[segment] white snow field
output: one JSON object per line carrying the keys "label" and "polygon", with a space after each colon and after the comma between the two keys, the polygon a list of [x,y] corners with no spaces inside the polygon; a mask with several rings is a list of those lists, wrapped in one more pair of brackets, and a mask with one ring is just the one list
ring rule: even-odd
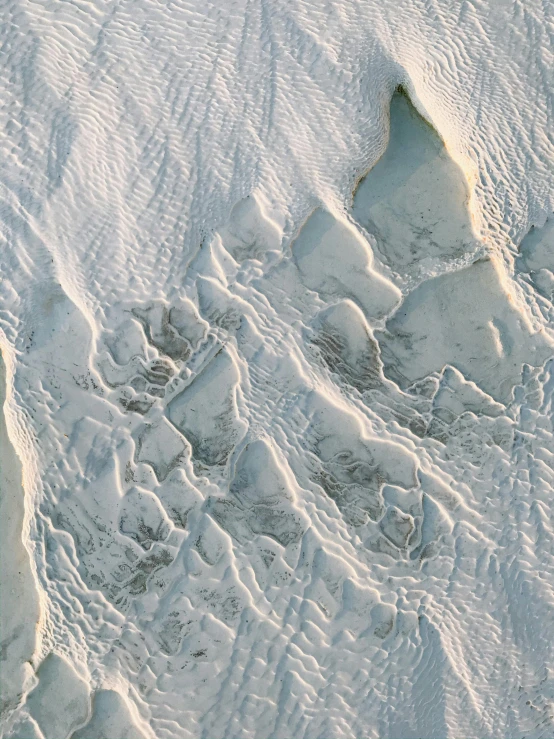
{"label": "white snow field", "polygon": [[363,0],[7,0],[2,4],[0,75],[0,402],[0,736],[12,739],[553,739],[554,727],[554,9],[550,0]]}

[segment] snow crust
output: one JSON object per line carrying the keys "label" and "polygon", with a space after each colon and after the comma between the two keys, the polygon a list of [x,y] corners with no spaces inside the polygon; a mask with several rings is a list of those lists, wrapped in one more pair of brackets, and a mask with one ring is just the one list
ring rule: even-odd
{"label": "snow crust", "polygon": [[552,53],[554,30],[548,4],[408,1],[164,2],[114,0],[12,1],[2,24],[0,366],[1,687],[0,734],[8,739],[371,739],[547,737],[554,735],[554,426],[554,233]]}

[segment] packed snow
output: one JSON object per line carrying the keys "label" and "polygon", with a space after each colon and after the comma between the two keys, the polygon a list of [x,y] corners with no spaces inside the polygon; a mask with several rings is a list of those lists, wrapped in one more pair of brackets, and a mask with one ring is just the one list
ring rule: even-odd
{"label": "packed snow", "polygon": [[550,739],[554,731],[554,173],[553,17],[547,1],[433,3],[419,0],[262,1],[9,0],[2,23],[0,365],[0,737],[19,739]]}

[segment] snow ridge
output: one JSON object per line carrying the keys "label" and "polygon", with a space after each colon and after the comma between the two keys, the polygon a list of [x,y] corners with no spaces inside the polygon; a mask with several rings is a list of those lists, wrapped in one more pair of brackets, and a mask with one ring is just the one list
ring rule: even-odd
{"label": "snow ridge", "polygon": [[14,559],[22,563],[20,593],[2,624],[3,696],[0,730],[9,739],[113,739],[401,737],[547,737],[553,734],[552,613],[553,368],[552,131],[553,101],[547,84],[553,28],[540,2],[505,6],[332,2],[319,9],[304,2],[227,3],[56,2],[45,5],[15,1],[6,7],[3,122],[1,334],[7,442],[2,453],[2,509],[15,524]]}

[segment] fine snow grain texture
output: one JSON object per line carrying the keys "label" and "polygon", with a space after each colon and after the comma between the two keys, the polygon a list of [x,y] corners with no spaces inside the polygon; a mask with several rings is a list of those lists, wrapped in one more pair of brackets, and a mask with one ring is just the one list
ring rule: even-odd
{"label": "fine snow grain texture", "polygon": [[107,0],[36,3],[8,2],[2,27],[0,348],[6,364],[0,479],[2,540],[1,735],[7,739],[446,739],[551,738],[554,734],[554,523],[554,218],[554,99],[550,86],[554,32],[544,3],[334,2],[114,2]]}
{"label": "fine snow grain texture", "polygon": [[[8,436],[4,413],[0,418],[0,595],[2,604],[0,611],[0,709],[4,715],[17,706],[22,696],[32,685],[32,669],[30,664],[37,646],[37,627],[40,616],[40,609],[29,554],[24,545],[23,538],[26,527],[23,482],[21,463]],[[0,353],[0,407],[5,408],[7,382],[5,361]]]}

